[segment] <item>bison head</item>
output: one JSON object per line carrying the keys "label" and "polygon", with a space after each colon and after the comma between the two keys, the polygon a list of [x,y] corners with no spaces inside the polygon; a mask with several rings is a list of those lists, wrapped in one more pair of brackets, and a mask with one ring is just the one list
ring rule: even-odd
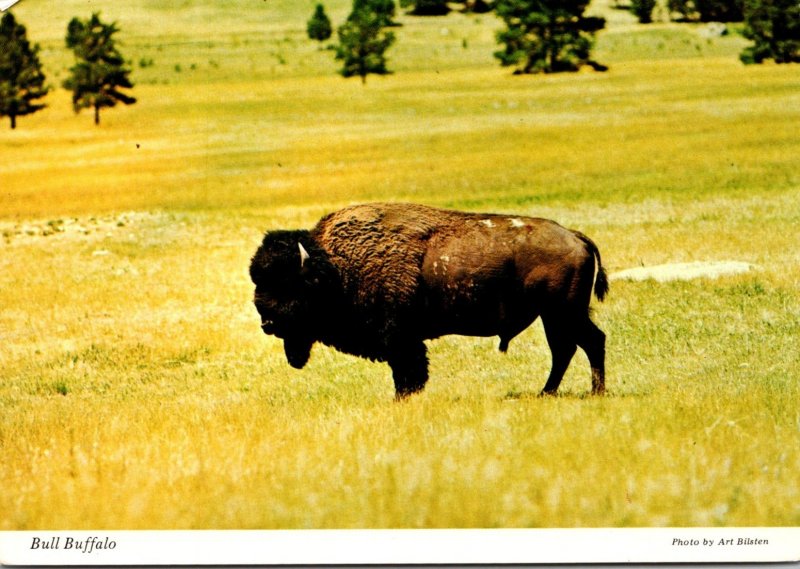
{"label": "bison head", "polygon": [[327,255],[316,243],[307,231],[274,231],[266,234],[250,265],[250,275],[255,287],[254,303],[261,319],[261,327],[264,333],[283,339],[285,354],[290,365],[299,369],[307,363],[311,349],[318,336],[318,331],[326,319],[326,314],[337,301],[336,296],[338,273],[328,259]]}

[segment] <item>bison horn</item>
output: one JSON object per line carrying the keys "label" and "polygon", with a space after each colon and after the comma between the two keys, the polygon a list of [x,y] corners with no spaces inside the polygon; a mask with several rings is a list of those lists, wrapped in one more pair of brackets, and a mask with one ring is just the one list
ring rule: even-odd
{"label": "bison horn", "polygon": [[310,256],[301,243],[298,242],[298,244],[300,255],[301,269],[304,265],[305,261],[309,259],[311,257]]}

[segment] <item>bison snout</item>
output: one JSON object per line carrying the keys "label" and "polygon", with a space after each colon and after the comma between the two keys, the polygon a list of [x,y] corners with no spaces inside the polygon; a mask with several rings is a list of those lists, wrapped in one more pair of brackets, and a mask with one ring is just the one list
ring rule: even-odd
{"label": "bison snout", "polygon": [[281,329],[281,327],[272,320],[263,320],[261,323],[261,331],[265,334],[269,336],[274,336],[277,338],[283,338],[285,331]]}
{"label": "bison snout", "polygon": [[278,328],[275,324],[275,320],[265,320],[261,322],[261,331],[271,336],[278,336]]}

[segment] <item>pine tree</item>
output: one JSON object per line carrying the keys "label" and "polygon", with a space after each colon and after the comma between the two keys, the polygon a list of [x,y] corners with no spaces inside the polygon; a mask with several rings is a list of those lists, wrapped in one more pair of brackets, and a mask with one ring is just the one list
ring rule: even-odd
{"label": "pine tree", "polygon": [[332,25],[330,20],[326,13],[322,4],[317,4],[314,14],[307,23],[307,34],[310,39],[322,42],[330,38],[332,34]]}
{"label": "pine tree", "polygon": [[15,129],[17,117],[34,113],[46,107],[44,104],[34,102],[44,97],[50,89],[45,84],[45,77],[38,57],[39,45],[31,46],[27,37],[26,28],[17,22],[11,13],[7,12],[0,20],[0,116],[9,116],[11,129]]}
{"label": "pine tree", "polygon": [[368,1],[362,0],[356,0],[353,10],[345,22],[337,31],[339,42],[336,48],[336,59],[344,62],[340,73],[345,77],[360,76],[364,84],[368,74],[389,74],[386,64],[385,51],[393,44],[395,37],[393,33],[385,31],[386,21],[386,14],[377,13]]}
{"label": "pine tree", "polygon": [[667,5],[670,12],[678,13],[680,17],[686,20],[697,20],[705,22],[719,21],[720,22],[733,22],[742,21],[743,17],[743,0],[668,0]]}
{"label": "pine tree", "polygon": [[746,64],[761,63],[766,60],[772,60],[777,63],[800,63],[800,4],[795,0],[746,0],[744,8],[745,27],[742,35],[754,42],[752,46],[746,48],[739,57]]}
{"label": "pine tree", "polygon": [[377,15],[382,26],[389,27],[398,25],[394,20],[396,12],[396,6],[394,0],[353,0],[353,6],[351,14],[364,10],[368,10]]}
{"label": "pine tree", "polygon": [[517,66],[517,73],[549,73],[565,71],[576,71],[586,63],[601,71],[606,67],[589,60],[595,32],[604,27],[605,19],[597,17],[587,17],[583,15],[589,0],[498,0],[494,9],[506,25],[506,29],[497,33],[497,40],[506,47],[494,54],[504,66]]}
{"label": "pine tree", "polygon": [[656,5],[656,0],[631,0],[631,10],[636,16],[640,23],[652,23],[652,14]]}
{"label": "pine tree", "polygon": [[401,5],[405,8],[411,8],[409,12],[414,15],[421,16],[437,16],[449,14],[450,10],[447,0],[401,0]]}
{"label": "pine tree", "polygon": [[87,20],[73,19],[69,22],[65,44],[75,52],[76,64],[70,69],[71,75],[62,85],[73,92],[73,107],[76,113],[85,108],[94,108],[94,124],[100,125],[100,108],[113,107],[119,102],[129,105],[135,103],[136,99],[120,91],[121,87],[127,89],[134,87],[129,78],[131,70],[125,66],[125,61],[116,47],[113,35],[119,31],[115,23],[107,24],[100,21],[99,14],[95,13]]}
{"label": "pine tree", "polygon": [[493,0],[466,0],[460,3],[463,3],[463,11],[467,13],[474,13],[478,14],[490,12],[494,9],[494,5]]}
{"label": "pine tree", "polygon": [[705,22],[741,22],[744,18],[743,10],[744,4],[744,0],[695,0],[696,7],[701,16],[701,20]]}

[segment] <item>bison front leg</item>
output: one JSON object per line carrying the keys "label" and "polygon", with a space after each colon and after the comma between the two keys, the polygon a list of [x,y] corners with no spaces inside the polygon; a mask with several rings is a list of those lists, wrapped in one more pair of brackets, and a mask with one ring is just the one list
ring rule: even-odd
{"label": "bison front leg", "polygon": [[425,343],[421,341],[404,341],[392,346],[387,362],[392,370],[396,394],[396,400],[401,400],[423,389],[428,379],[428,362]]}

